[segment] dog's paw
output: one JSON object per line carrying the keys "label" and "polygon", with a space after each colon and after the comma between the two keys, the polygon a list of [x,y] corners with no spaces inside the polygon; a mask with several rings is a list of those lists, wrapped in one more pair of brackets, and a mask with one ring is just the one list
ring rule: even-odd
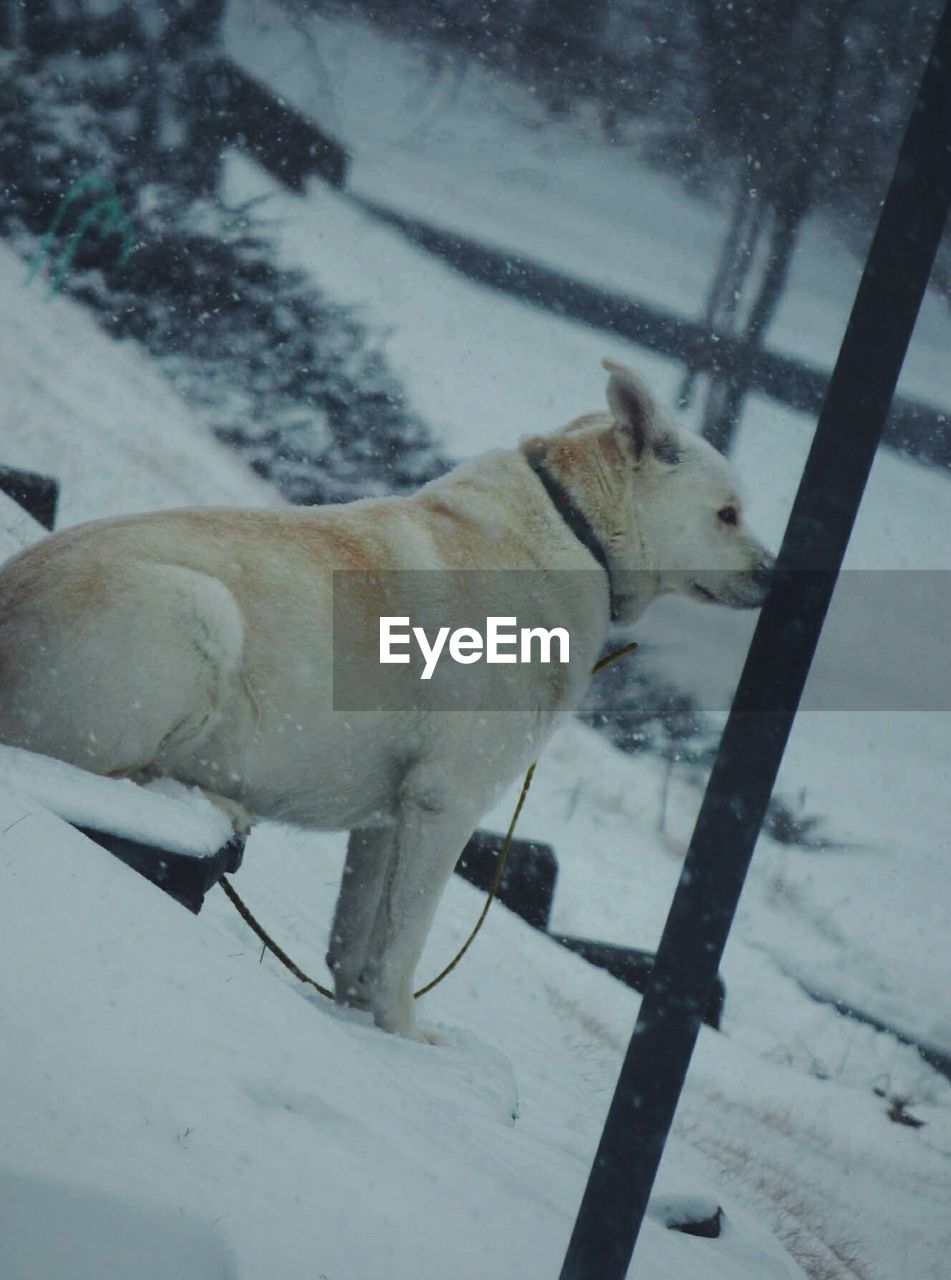
{"label": "dog's paw", "polygon": [[445,1039],[442,1035],[431,1029],[414,1024],[414,1031],[413,1038],[419,1042],[431,1045],[442,1045],[446,1043]]}
{"label": "dog's paw", "polygon": [[374,1009],[374,1020],[377,1026],[391,1034],[420,1043],[429,1044],[442,1044],[441,1038],[434,1032],[420,1026],[416,1021],[411,1006],[410,1009],[397,1011]]}
{"label": "dog's paw", "polygon": [[247,835],[255,821],[255,817],[238,802],[204,787],[197,787],[198,791],[217,808],[222,811],[231,823],[234,834],[239,835]]}
{"label": "dog's paw", "polygon": [[335,1003],[341,1006],[367,1012],[371,1007],[370,997],[365,985],[360,979],[345,978],[336,970],[334,976],[334,983]]}
{"label": "dog's paw", "polygon": [[398,1035],[402,1038],[411,1040],[421,1044],[438,1045],[445,1043],[442,1037],[436,1032],[421,1026],[414,1022],[408,1027],[390,1033]]}

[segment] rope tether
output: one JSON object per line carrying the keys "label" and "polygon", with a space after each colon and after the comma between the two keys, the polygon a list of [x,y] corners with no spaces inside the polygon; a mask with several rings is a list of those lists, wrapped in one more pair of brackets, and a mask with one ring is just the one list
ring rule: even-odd
{"label": "rope tether", "polygon": [[[532,782],[537,762],[533,762],[526,772],[519,797],[503,841],[494,876],[481,912],[467,939],[453,958],[436,977],[414,993],[414,998],[418,999],[436,987],[459,963],[475,939],[483,924],[500,885],[508,858],[515,828]],[[241,916],[265,946],[298,980],[313,987],[322,995],[332,1000],[335,994],[301,970],[260,924],[227,878],[222,874],[220,881],[222,888]],[[632,642],[605,656],[593,666],[591,674],[595,676],[616,660],[635,651],[638,646]]]}

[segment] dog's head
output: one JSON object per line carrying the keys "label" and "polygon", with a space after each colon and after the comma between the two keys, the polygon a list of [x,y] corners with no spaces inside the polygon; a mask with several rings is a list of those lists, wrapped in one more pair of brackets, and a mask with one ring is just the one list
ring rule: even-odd
{"label": "dog's head", "polygon": [[745,526],[740,485],[728,461],[699,436],[679,426],[665,414],[641,379],[628,369],[605,360],[609,377],[607,396],[610,415],[591,415],[578,420],[556,436],[528,441],[523,446],[530,457],[544,449],[546,463],[578,504],[603,542],[614,582],[621,621],[632,621],[655,595],[675,593],[736,608],[757,607],[763,603],[774,558]]}

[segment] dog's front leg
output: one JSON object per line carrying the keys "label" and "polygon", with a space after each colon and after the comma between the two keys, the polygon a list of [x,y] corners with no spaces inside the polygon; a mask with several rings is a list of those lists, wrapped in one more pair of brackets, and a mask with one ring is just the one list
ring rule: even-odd
{"label": "dog's front leg", "polygon": [[434,784],[417,774],[403,788],[394,840],[366,958],[364,977],[376,1024],[385,1030],[420,1040],[430,1039],[415,1026],[413,979],[440,897],[481,810],[467,807],[463,810],[449,805],[439,781]]}
{"label": "dog's front leg", "polygon": [[370,1008],[364,973],[368,947],[378,908],[385,876],[394,845],[395,833],[393,827],[351,830],[348,845],[347,856],[331,931],[327,963],[334,976],[335,999],[338,1003],[359,1008]]}

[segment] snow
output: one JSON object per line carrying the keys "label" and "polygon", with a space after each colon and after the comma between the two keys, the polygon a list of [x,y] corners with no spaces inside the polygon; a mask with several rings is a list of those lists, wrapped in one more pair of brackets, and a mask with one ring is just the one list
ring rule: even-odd
{"label": "snow", "polygon": [[169,779],[160,779],[143,787],[128,779],[114,779],[94,776],[70,764],[0,744],[0,777],[6,787],[72,824],[154,844],[164,849],[201,857],[216,853],[232,836],[231,825],[223,811],[207,800],[197,788],[187,788]]}
{"label": "snow", "polygon": [[[6,750],[0,753],[0,995],[7,1052],[0,1057],[0,1276],[23,1280],[125,1275],[327,1280],[556,1275],[636,1011],[638,996],[497,907],[462,965],[423,1002],[421,1018],[443,1038],[435,1048],[395,1039],[310,994],[261,950],[222,894],[213,891],[196,919],[57,816],[103,815],[150,840],[169,839],[173,809],[206,849],[223,821],[196,797],[153,793]],[[722,1034],[704,1028],[630,1275],[660,1280],[801,1280],[801,1276],[935,1280],[947,1274],[951,1086],[909,1046],[810,999],[802,986],[840,998],[949,1054],[947,808],[948,711],[834,711],[803,713],[784,762],[780,789],[823,817],[833,848],[812,854],[762,837],[722,969],[728,992]],[[342,22],[318,26],[335,117],[319,116],[357,148],[356,188],[606,281],[629,269],[642,293],[688,312],[702,292],[719,221],[627,157],[600,162],[585,140],[525,126],[503,95],[487,108],[475,80],[404,107],[407,65],[361,29]],[[312,184],[303,198],[289,196],[237,155],[227,169],[232,197],[262,196],[283,256],[387,333],[386,352],[448,451],[461,458],[600,405],[605,354],[638,365],[669,404],[679,377],[675,365],[476,287],[412,247],[349,199]],[[134,510],[198,503],[276,504],[276,495],[222,448],[134,345],[110,342],[70,300],[23,288],[24,265],[0,245],[0,284],[17,305],[0,319],[0,453],[4,462],[58,475],[63,484],[61,524]],[[553,930],[648,948],[656,945],[700,798],[696,778],[675,766],[667,789],[661,760],[625,756],[575,722],[559,732],[542,759],[519,831],[554,844],[560,862]],[[243,896],[303,968],[319,977],[345,840],[264,823],[251,834],[238,882]],[[855,571],[948,570],[951,491],[947,476],[882,453],[849,552]],[[752,397],[736,449],[755,528],[777,542],[811,435],[809,420]],[[808,354],[833,350],[855,264],[810,232],[794,279],[782,341],[792,344],[798,315]],[[268,5],[234,6],[232,39],[246,64],[272,56],[289,99],[307,76],[306,41],[288,62],[286,31]],[[750,620],[685,606],[638,633],[646,646],[682,631],[733,663],[740,662]],[[419,970],[425,981],[457,950],[478,914],[482,895],[453,879]],[[938,392],[934,353],[947,339],[946,320],[930,303],[916,336],[908,390]],[[698,1240],[665,1229],[673,1205],[725,1209],[721,1239]],[[880,686],[873,645],[857,646],[853,663],[866,688]],[[29,532],[0,501],[2,553]],[[912,1130],[885,1115],[895,1095],[926,1125]],[[483,822],[504,830],[514,789]]]}
{"label": "snow", "polygon": [[37,285],[25,288],[26,264],[0,242],[0,294],[10,302],[4,317],[5,342],[0,346],[0,383],[4,391],[0,438],[4,464],[55,476],[62,485],[57,525],[66,525],[100,516],[180,506],[225,505],[267,506],[278,502],[274,492],[205,432],[190,410],[132,342],[114,342],[91,324],[83,311],[59,294],[46,301],[46,291]]}
{"label": "snow", "polygon": [[[603,992],[622,1024],[634,1012],[631,995],[499,911],[490,925],[494,936],[456,989],[432,1003],[447,1042],[435,1049],[387,1036],[304,992],[286,973],[258,960],[258,948],[220,895],[197,920],[55,818],[40,811],[18,825],[16,841],[0,844],[6,890],[0,909],[5,944],[23,976],[3,994],[6,1042],[19,1048],[0,1065],[0,1088],[10,1107],[1,1162],[20,1179],[82,1189],[90,1198],[114,1198],[202,1230],[207,1261],[188,1275],[360,1276],[362,1280],[452,1274],[470,1280],[490,1274],[545,1277],[556,1272],[600,1110],[584,1054],[569,1049],[583,1027],[545,994],[545,986]],[[788,1280],[799,1274],[764,1228],[726,1197],[724,1209],[736,1232],[707,1247],[648,1221],[644,1249],[659,1280],[689,1275],[702,1262],[705,1277],[756,1275]],[[271,853],[311,879],[332,844],[270,828],[261,838]],[[461,883],[453,886],[448,917],[457,927],[472,917],[479,895]],[[506,954],[519,956],[503,983],[497,969]],[[0,1265],[11,1244],[0,1233]],[[57,1069],[68,1045],[69,1071]]]}
{"label": "snow", "polygon": [[101,1280],[105,1276],[135,1276],[137,1280],[165,1280],[174,1274],[228,1280],[235,1275],[228,1249],[214,1230],[186,1220],[179,1214],[155,1212],[113,1196],[100,1196],[79,1188],[8,1174],[0,1174],[0,1260],[8,1277],[69,1276],[71,1280]]}
{"label": "snow", "polygon": [[[352,193],[533,259],[560,271],[688,317],[699,316],[725,229],[726,213],[686,193],[678,181],[644,165],[631,147],[607,147],[600,132],[581,122],[574,126],[548,120],[530,95],[469,67],[461,71],[447,54],[429,62],[421,52],[403,49],[359,23],[317,17],[291,35],[281,6],[267,0],[240,0],[230,6],[226,25],[229,53],[345,144],[352,154],[348,187]],[[827,337],[843,333],[862,267],[815,217],[806,223],[786,293],[770,332],[769,346],[829,369],[835,349]],[[951,320],[945,300],[932,291],[925,303],[899,389],[940,405],[947,403],[947,352],[951,338]]]}

